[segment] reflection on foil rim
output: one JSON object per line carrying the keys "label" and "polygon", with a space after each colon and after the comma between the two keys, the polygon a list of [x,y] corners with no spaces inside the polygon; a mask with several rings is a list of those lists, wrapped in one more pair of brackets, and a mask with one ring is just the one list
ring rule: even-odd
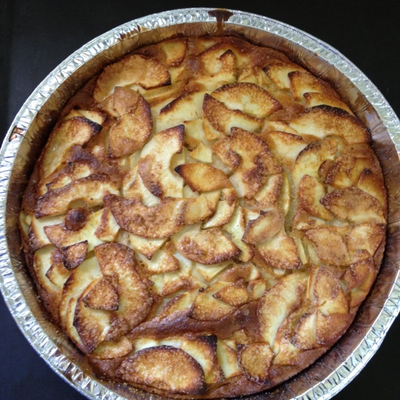
{"label": "reflection on foil rim", "polygon": [[372,293],[361,308],[354,324],[339,342],[313,366],[274,390],[250,396],[251,399],[330,399],[357,375],[379,348],[387,332],[400,310],[400,268],[398,263],[400,248],[397,237],[400,229],[400,214],[395,207],[399,201],[396,194],[400,191],[400,164],[398,157],[400,146],[400,122],[383,96],[361,71],[336,50],[318,39],[286,24],[261,16],[239,11],[231,11],[233,15],[220,26],[207,8],[192,8],[164,12],[136,19],[120,26],[96,38],[75,52],[50,73],[26,101],[12,123],[0,152],[0,207],[1,217],[0,248],[0,288],[11,313],[25,337],[54,371],[87,398],[113,400],[161,398],[137,390],[97,381],[85,372],[85,366],[78,352],[60,332],[43,317],[31,282],[26,272],[19,249],[17,221],[20,197],[33,163],[57,114],[68,99],[85,81],[107,63],[141,45],[161,40],[177,33],[197,35],[208,33],[233,33],[243,35],[250,40],[291,54],[295,60],[327,80],[335,83],[335,87],[352,107],[354,112],[371,130],[377,154],[383,164],[384,175],[388,186],[390,206],[388,238],[385,261]]}

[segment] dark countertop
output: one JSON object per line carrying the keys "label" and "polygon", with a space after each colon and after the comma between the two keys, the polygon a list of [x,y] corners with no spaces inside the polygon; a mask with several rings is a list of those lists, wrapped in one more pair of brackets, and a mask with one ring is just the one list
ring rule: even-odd
{"label": "dark countertop", "polygon": [[[142,16],[169,9],[192,7],[223,7],[257,13],[289,24],[325,41],[337,49],[362,70],[380,90],[398,115],[400,114],[400,75],[399,71],[400,57],[399,10],[392,7],[397,2],[387,1],[372,2],[342,1],[329,2],[317,1],[270,1],[258,2],[222,1],[218,3],[205,1],[197,2],[174,1],[167,3],[156,1],[141,3],[124,0],[115,1],[111,3],[98,1],[1,0],[0,7],[0,132],[3,137],[19,109],[37,85],[61,62],[74,51],[93,38],[116,26]],[[54,373],[31,347],[19,331],[0,295],[0,400],[76,400],[84,398]],[[334,400],[360,399],[367,400],[383,399],[387,400],[400,399],[400,369],[397,364],[400,359],[400,320],[397,318],[378,352],[361,372]]]}

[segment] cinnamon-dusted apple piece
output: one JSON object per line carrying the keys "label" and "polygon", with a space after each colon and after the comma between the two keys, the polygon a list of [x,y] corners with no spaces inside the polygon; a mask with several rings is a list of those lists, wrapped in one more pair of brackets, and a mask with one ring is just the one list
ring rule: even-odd
{"label": "cinnamon-dusted apple piece", "polygon": [[269,376],[269,369],[271,365],[272,361],[274,357],[274,353],[269,345],[265,343],[256,343],[248,345],[240,346],[239,349],[238,356],[239,364],[242,370],[249,379],[254,381],[260,383],[268,382]]}
{"label": "cinnamon-dusted apple piece", "polygon": [[260,333],[264,341],[273,348],[277,332],[283,322],[288,316],[298,305],[304,296],[307,283],[307,275],[303,272],[295,272],[284,277],[274,286],[271,289],[267,290],[261,299],[258,310]]}
{"label": "cinnamon-dusted apple piece", "polygon": [[185,93],[176,98],[162,108],[156,120],[156,129],[159,131],[181,124],[181,123],[200,119],[202,115],[203,102],[205,93],[203,92],[188,93],[190,94]]}
{"label": "cinnamon-dusted apple piece", "polygon": [[97,102],[100,102],[109,95],[116,86],[125,86],[138,85],[146,89],[162,86],[170,84],[170,75],[167,69],[157,59],[137,54],[133,54],[128,56],[117,62],[106,67],[97,80],[96,86],[94,92],[94,97]]}
{"label": "cinnamon-dusted apple piece", "polygon": [[199,363],[187,353],[180,349],[166,345],[162,346],[152,347],[138,351],[132,356],[123,361],[117,372],[116,376],[121,379],[130,383],[142,385],[146,388],[155,388],[159,390],[167,390],[171,393],[176,394],[188,394],[193,395],[205,393],[206,387],[204,373]]}
{"label": "cinnamon-dusted apple piece", "polygon": [[117,120],[111,125],[109,133],[109,142],[108,153],[110,157],[120,157],[129,155],[142,148],[151,134],[153,125],[151,117],[150,107],[144,98],[139,93],[128,88],[120,87],[116,87],[113,94],[105,99],[100,106]]}
{"label": "cinnamon-dusted apple piece", "polygon": [[268,175],[282,172],[282,166],[274,159],[267,146],[260,138],[248,131],[238,128],[233,128],[230,136],[218,140],[212,147],[214,151],[222,161],[235,171],[230,177],[230,180],[238,194],[239,197],[250,198],[256,194],[267,180]]}
{"label": "cinnamon-dusted apple piece", "polygon": [[[82,145],[86,143],[103,128],[102,126],[83,117],[77,117],[69,119],[59,125],[57,129],[53,131],[48,141],[41,157],[40,170],[41,180],[45,179],[60,165],[65,161],[65,157],[68,151],[75,145]],[[53,156],[57,153],[57,157]]]}
{"label": "cinnamon-dusted apple piece", "polygon": [[259,132],[262,126],[263,120],[247,114],[237,109],[230,109],[222,102],[213,97],[212,95],[207,94],[204,96],[203,109],[203,128],[206,140],[211,140],[216,139],[224,135],[228,135],[233,127],[241,128],[251,132]]}
{"label": "cinnamon-dusted apple piece", "polygon": [[298,100],[303,100],[303,96],[307,93],[319,93],[327,95],[331,95],[334,99],[338,97],[335,91],[325,82],[312,75],[312,74],[306,71],[291,71],[288,75],[292,92],[294,97]]}
{"label": "cinnamon-dusted apple piece", "polygon": [[290,122],[290,126],[296,130],[301,136],[310,136],[321,139],[330,135],[341,137],[349,144],[360,143],[369,143],[371,139],[368,131],[357,118],[340,109],[324,105],[305,110],[302,114]]}
{"label": "cinnamon-dusted apple piece", "polygon": [[266,74],[275,84],[279,89],[290,89],[290,83],[289,74],[295,71],[305,72],[305,70],[300,66],[290,62],[274,61],[275,62],[268,63],[263,69]]}
{"label": "cinnamon-dusted apple piece", "polygon": [[376,198],[360,189],[353,187],[348,187],[350,188],[339,189],[329,193],[321,199],[321,203],[340,220],[346,220],[357,223],[364,223],[371,222],[380,224],[385,223],[385,219],[384,210]]}
{"label": "cinnamon-dusted apple piece", "polygon": [[92,251],[95,246],[102,243],[102,241],[96,237],[95,232],[100,222],[102,215],[103,209],[89,215],[85,224],[79,229],[70,229],[70,225],[68,223],[68,216],[74,213],[72,209],[67,215],[66,219],[63,223],[54,225],[45,226],[44,231],[50,242],[60,249],[66,248],[77,243],[87,242],[87,251]]}
{"label": "cinnamon-dusted apple piece", "polygon": [[119,305],[118,310],[113,311],[110,317],[110,321],[111,325],[106,338],[108,340],[116,340],[142,322],[146,317],[150,310],[153,300],[146,286],[136,270],[136,262],[133,250],[123,245],[115,243],[106,243],[95,247],[95,254],[100,266],[103,276],[111,282],[118,294],[119,300]]}
{"label": "cinnamon-dusted apple piece", "polygon": [[214,297],[223,301],[228,304],[236,307],[244,304],[249,301],[249,294],[247,290],[247,286],[244,280],[239,280],[229,285],[224,287],[213,295]]}
{"label": "cinnamon-dusted apple piece", "polygon": [[203,228],[208,229],[208,228],[219,227],[228,224],[232,217],[232,216],[236,209],[238,197],[236,191],[232,188],[226,188],[221,190],[219,199],[215,209],[214,215],[209,219],[203,223]]}
{"label": "cinnamon-dusted apple piece", "polygon": [[201,85],[202,89],[210,91],[222,85],[235,82],[237,74],[237,64],[236,66],[237,59],[230,46],[222,45],[218,43],[216,45],[207,49],[199,55],[199,60],[201,67],[195,72],[194,76],[191,80],[190,84],[195,85]]}
{"label": "cinnamon-dusted apple piece", "polygon": [[309,107],[313,107],[321,105],[326,105],[331,107],[340,108],[346,111],[350,114],[353,115],[352,111],[347,104],[335,96],[329,95],[331,94],[312,92],[308,92],[303,95],[308,106]]}
{"label": "cinnamon-dusted apple piece", "polygon": [[142,150],[141,157],[138,164],[139,168],[139,173],[145,185],[152,194],[158,197],[163,198],[167,196],[178,197],[182,197],[182,193],[183,183],[180,177],[171,170],[171,159],[174,154],[181,153],[182,149],[184,129],[184,124],[165,130],[156,134]]}
{"label": "cinnamon-dusted apple piece", "polygon": [[284,234],[279,234],[260,243],[256,246],[263,259],[273,268],[288,270],[297,269],[302,266],[302,262],[298,247],[294,239]]}
{"label": "cinnamon-dusted apple piece", "polygon": [[334,227],[325,227],[321,226],[314,229],[310,229],[304,234],[314,245],[319,259],[327,263],[338,266],[345,266],[349,264],[350,260],[346,244],[341,235],[337,232],[336,232]]}
{"label": "cinnamon-dusted apple piece", "polygon": [[84,178],[82,178],[70,183],[63,187],[51,190],[42,196],[38,198],[35,216],[38,218],[46,216],[55,215],[66,213],[73,202],[82,202],[88,207],[103,206],[103,197],[108,194],[119,194],[119,189],[117,185],[106,176],[94,174]]}
{"label": "cinnamon-dusted apple piece", "polygon": [[267,144],[269,149],[274,156],[287,167],[292,168],[298,155],[307,145],[305,141],[301,136],[291,133],[279,131],[274,131],[270,132],[264,132],[259,135]]}
{"label": "cinnamon-dusted apple piece", "polygon": [[315,217],[325,219],[323,220],[331,221],[334,219],[332,213],[321,204],[320,200],[324,197],[326,193],[325,188],[318,180],[308,175],[304,175],[300,182],[298,193],[299,199],[299,204],[306,212]]}
{"label": "cinnamon-dusted apple piece", "polygon": [[212,191],[219,189],[227,188],[231,187],[231,184],[224,172],[212,166],[201,163],[190,163],[177,166],[175,170],[184,180],[187,185],[194,191],[200,193]]}
{"label": "cinnamon-dusted apple piece", "polygon": [[226,283],[218,283],[217,283],[205,290],[199,292],[193,303],[190,314],[190,317],[196,320],[203,321],[217,321],[231,313],[237,308],[219,299],[215,294],[220,290],[229,285]]}
{"label": "cinnamon-dusted apple piece", "polygon": [[253,220],[250,220],[247,224],[242,240],[249,244],[256,245],[267,240],[271,238],[284,229],[284,220],[283,216],[281,212],[277,210],[270,210],[261,212],[259,217]]}
{"label": "cinnamon-dusted apple piece", "polygon": [[231,110],[239,110],[248,115],[258,118],[264,118],[269,115],[278,110],[282,107],[278,101],[267,91],[255,84],[244,82],[238,82],[240,83],[229,84],[222,86],[211,93],[212,97],[218,100]]}
{"label": "cinnamon-dusted apple piece", "polygon": [[228,237],[224,235],[220,229],[216,228],[205,230],[188,232],[184,234],[177,240],[176,245],[179,252],[189,259],[206,265],[219,263],[236,257],[240,254],[240,250]]}
{"label": "cinnamon-dusted apple piece", "polygon": [[188,47],[188,43],[186,38],[177,38],[163,41],[163,42],[152,45],[150,45],[143,49],[138,49],[137,53],[142,54],[148,57],[154,57],[158,59],[161,63],[167,67],[176,67],[180,65],[184,59]]}

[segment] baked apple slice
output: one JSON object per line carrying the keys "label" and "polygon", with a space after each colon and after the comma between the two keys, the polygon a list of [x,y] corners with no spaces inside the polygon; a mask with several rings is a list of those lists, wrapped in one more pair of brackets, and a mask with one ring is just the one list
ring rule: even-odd
{"label": "baked apple slice", "polygon": [[116,374],[117,378],[127,382],[149,388],[153,387],[161,391],[168,390],[168,393],[196,395],[204,393],[206,389],[205,379],[203,369],[197,361],[187,353],[181,349],[170,346],[163,345],[161,346],[151,347],[138,351],[132,356],[123,361]]}
{"label": "baked apple slice", "polygon": [[146,89],[153,88],[170,84],[170,75],[166,67],[160,63],[156,58],[148,57],[138,54],[133,54],[124,58],[120,61],[106,67],[97,80],[96,86],[94,92],[94,97],[97,102],[100,102],[110,95],[114,88],[118,86],[127,86],[138,85]]}
{"label": "baked apple slice", "polygon": [[144,184],[151,193],[159,198],[163,198],[167,196],[174,197],[182,197],[183,182],[181,178],[171,170],[171,160],[174,155],[182,152],[184,125],[179,125],[165,130],[156,134],[146,145],[142,150],[141,157],[138,163],[140,175]]}

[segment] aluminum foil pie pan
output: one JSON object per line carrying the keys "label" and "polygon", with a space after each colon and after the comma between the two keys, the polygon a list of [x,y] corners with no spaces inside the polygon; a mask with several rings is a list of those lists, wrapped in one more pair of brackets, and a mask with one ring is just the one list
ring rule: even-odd
{"label": "aluminum foil pie pan", "polygon": [[22,256],[17,222],[22,194],[31,172],[49,133],[66,101],[95,74],[107,64],[140,46],[156,42],[175,35],[234,34],[243,36],[256,44],[267,45],[283,52],[318,76],[330,82],[351,107],[354,113],[371,131],[375,150],[382,166],[389,197],[389,212],[388,235],[384,262],[372,291],[361,307],[353,324],[339,342],[326,354],[308,369],[273,390],[250,396],[251,400],[272,399],[330,399],[349,383],[362,369],[378,349],[386,334],[400,310],[400,183],[400,121],[380,92],[358,68],[336,50],[318,39],[293,27],[266,17],[239,11],[190,8],[163,12],[137,19],[117,27],[91,41],[74,53],[49,74],[26,101],[14,120],[5,138],[0,155],[0,288],[9,309],[26,338],[53,370],[87,398],[110,400],[162,398],[125,386],[96,380],[90,373],[84,359],[63,333],[45,319]]}

